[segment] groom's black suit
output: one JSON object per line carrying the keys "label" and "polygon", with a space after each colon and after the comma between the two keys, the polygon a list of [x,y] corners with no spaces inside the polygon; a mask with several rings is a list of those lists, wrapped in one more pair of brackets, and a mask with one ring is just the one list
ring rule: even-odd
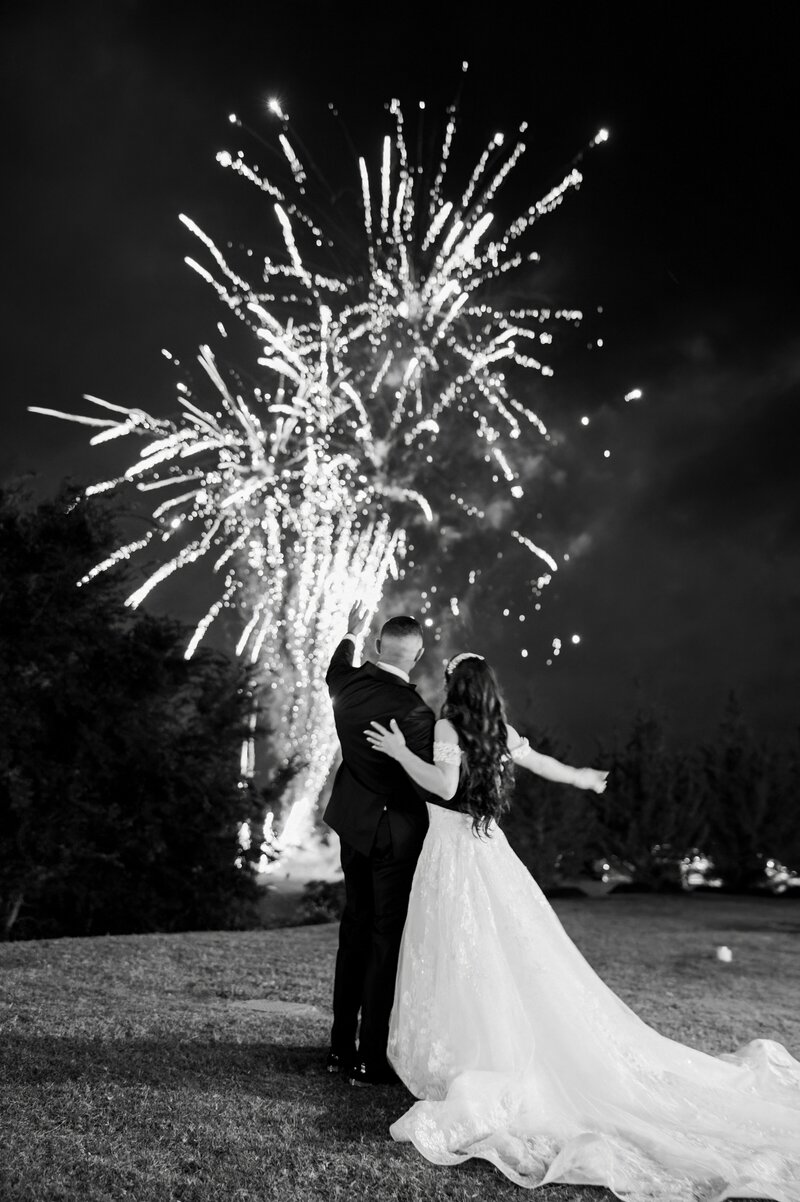
{"label": "groom's black suit", "polygon": [[382,1073],[386,1063],[386,1048],[400,942],[405,921],[412,878],[428,825],[425,801],[397,762],[371,748],[364,734],[373,719],[387,727],[395,717],[411,750],[431,762],[435,716],[409,682],[370,663],[353,668],[354,642],[348,637],[337,646],[326,676],[343,757],[323,819],[339,835],[347,901],[341,922],[334,988],[331,1048],[346,1062],[354,1057],[359,1011],[361,1016],[358,1056],[369,1072]]}

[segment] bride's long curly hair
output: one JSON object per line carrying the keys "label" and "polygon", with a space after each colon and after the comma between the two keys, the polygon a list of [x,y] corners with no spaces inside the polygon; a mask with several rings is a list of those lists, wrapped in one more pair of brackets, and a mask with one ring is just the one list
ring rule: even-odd
{"label": "bride's long curly hair", "polygon": [[449,720],[457,731],[461,747],[465,754],[461,771],[461,784],[465,809],[472,815],[475,835],[488,834],[491,820],[498,820],[510,805],[510,789],[513,779],[513,764],[507,752],[508,740],[504,706],[494,673],[484,659],[472,655],[454,664],[452,659],[445,670],[446,695],[440,717]]}

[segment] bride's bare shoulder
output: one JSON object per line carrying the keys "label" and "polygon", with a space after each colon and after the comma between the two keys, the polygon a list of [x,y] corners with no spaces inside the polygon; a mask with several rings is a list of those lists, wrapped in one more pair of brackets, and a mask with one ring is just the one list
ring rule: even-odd
{"label": "bride's bare shoulder", "polygon": [[446,742],[458,744],[458,736],[455,728],[449,720],[445,719],[437,719],[434,730],[434,739],[439,742]]}

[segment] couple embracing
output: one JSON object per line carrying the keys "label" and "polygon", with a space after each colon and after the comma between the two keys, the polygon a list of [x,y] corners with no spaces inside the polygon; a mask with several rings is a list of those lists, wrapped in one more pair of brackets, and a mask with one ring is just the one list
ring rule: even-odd
{"label": "couple embracing", "polygon": [[336,964],[329,1072],[340,1072],[353,1085],[378,1086],[401,1081],[418,1101],[392,1124],[390,1132],[436,1164],[453,1165],[473,1157],[486,1158],[514,1182],[529,1188],[554,1182],[603,1185],[628,1202],[693,1202],[745,1196],[800,1202],[800,1065],[779,1043],[758,1038],[730,1056],[714,1057],[667,1039],[646,1025],[601,981],[567,935],[538,886],[510,847],[498,824],[508,802],[514,764],[551,780],[602,794],[608,773],[592,768],[573,768],[538,752],[508,724],[494,674],[481,654],[462,651],[445,668],[445,701],[438,721],[408,678],[423,652],[423,630],[411,616],[389,618],[376,641],[378,662],[353,667],[354,647],[368,620],[357,604],[326,675],[343,757],[324,818],[340,837],[346,896]]}

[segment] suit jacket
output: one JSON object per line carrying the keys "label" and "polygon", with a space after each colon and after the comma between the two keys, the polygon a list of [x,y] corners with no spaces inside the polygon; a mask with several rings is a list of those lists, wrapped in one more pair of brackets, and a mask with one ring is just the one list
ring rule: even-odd
{"label": "suit jacket", "polygon": [[348,638],[339,643],[325,677],[333,704],[335,725],[341,746],[343,761],[336,774],[330,799],[323,816],[324,821],[346,842],[366,856],[370,853],[379,821],[385,811],[389,821],[394,855],[399,858],[418,855],[428,826],[427,812],[424,797],[397,762],[372,748],[363,734],[373,719],[388,727],[391,719],[396,718],[410,749],[431,763],[435,715],[410,683],[369,663],[353,668],[354,642]]}

